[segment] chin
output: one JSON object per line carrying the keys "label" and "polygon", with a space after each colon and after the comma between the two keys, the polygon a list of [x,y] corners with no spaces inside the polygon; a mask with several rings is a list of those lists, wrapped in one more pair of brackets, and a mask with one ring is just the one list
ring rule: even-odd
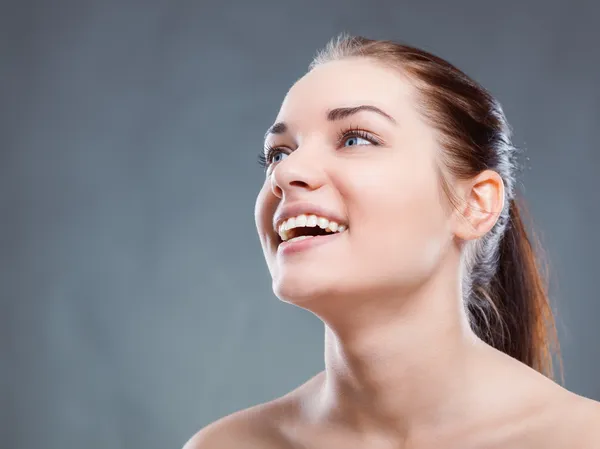
{"label": "chin", "polygon": [[297,305],[305,304],[315,300],[318,298],[323,298],[327,293],[322,289],[317,288],[315,285],[310,286],[306,285],[306,282],[302,283],[279,283],[273,282],[273,291],[276,297],[284,302]]}
{"label": "chin", "polygon": [[287,273],[273,278],[272,286],[273,292],[277,298],[284,302],[315,312],[327,309],[334,304],[347,304],[356,293],[364,294],[364,286],[368,284],[369,279],[355,278],[355,282],[348,282],[348,275],[341,270],[321,269],[311,273],[306,273],[302,276],[297,273]]}
{"label": "chin", "polygon": [[300,306],[316,301],[322,300],[336,293],[336,288],[331,282],[327,282],[314,279],[314,277],[308,276],[300,277],[294,276],[292,277],[282,277],[273,280],[272,286],[275,296],[284,302]]}
{"label": "chin", "polygon": [[326,304],[331,305],[335,304],[348,306],[356,300],[367,298],[388,297],[392,295],[402,295],[418,289],[429,278],[421,273],[416,273],[414,269],[404,273],[400,272],[381,272],[370,274],[364,271],[354,272],[338,272],[322,269],[312,273],[281,273],[273,279],[272,286],[275,296],[284,302],[314,311],[321,310]]}

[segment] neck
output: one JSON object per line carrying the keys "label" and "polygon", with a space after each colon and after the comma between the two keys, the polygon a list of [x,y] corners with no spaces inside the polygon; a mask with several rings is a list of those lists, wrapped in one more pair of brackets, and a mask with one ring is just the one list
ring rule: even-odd
{"label": "neck", "polygon": [[472,388],[476,378],[482,375],[475,362],[487,348],[472,332],[467,322],[460,295],[460,283],[448,289],[448,279],[460,278],[454,275],[422,287],[409,297],[394,297],[367,301],[350,316],[339,317],[339,312],[335,319],[322,318],[326,325],[325,344],[325,377],[321,392],[321,412],[333,421],[350,425],[354,428],[365,432],[392,433],[403,439],[409,435],[434,426],[439,430],[440,422],[447,423],[452,419],[459,419],[468,409],[466,391]]}

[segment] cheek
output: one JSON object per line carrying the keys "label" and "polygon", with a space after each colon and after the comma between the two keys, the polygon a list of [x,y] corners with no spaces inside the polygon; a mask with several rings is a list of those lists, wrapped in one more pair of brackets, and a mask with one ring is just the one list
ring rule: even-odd
{"label": "cheek", "polygon": [[441,199],[437,174],[432,166],[425,164],[420,167],[414,164],[408,169],[397,168],[398,164],[391,174],[388,170],[379,172],[377,177],[370,175],[364,182],[356,183],[352,191],[347,193],[350,216],[353,249],[372,267],[376,266],[380,273],[384,271],[397,278],[405,276],[420,277],[431,271],[440,259],[441,252],[448,237],[448,225]]}
{"label": "cheek", "polygon": [[255,222],[257,229],[260,235],[264,230],[264,224],[266,213],[267,213],[269,200],[268,195],[267,183],[265,182],[262,187],[257,196],[255,204],[254,213]]}
{"label": "cheek", "polygon": [[277,206],[278,198],[273,195],[270,189],[269,183],[265,182],[257,196],[255,204],[254,213],[255,223],[262,247],[268,262],[269,262],[268,255],[269,257],[271,251],[269,247],[271,236],[272,219]]}

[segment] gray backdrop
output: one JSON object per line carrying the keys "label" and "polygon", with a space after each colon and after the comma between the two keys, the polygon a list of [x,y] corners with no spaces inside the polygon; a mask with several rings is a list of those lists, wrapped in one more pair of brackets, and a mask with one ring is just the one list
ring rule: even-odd
{"label": "gray backdrop", "polygon": [[600,101],[599,2],[588,1],[340,1],[252,2],[148,1],[15,1],[0,4],[0,119],[1,294],[0,448],[181,448],[195,431],[219,417],[287,392],[321,369],[323,329],[319,321],[301,309],[276,301],[252,221],[254,200],[264,178],[256,162],[264,131],[272,122],[287,88],[304,72],[316,49],[340,31],[401,40],[435,52],[466,70],[499,97],[514,128],[516,143],[528,150],[530,168],[522,175],[525,193],[552,262],[553,284],[566,370],[566,386],[576,392],[600,400],[598,257],[600,252],[598,195]]}

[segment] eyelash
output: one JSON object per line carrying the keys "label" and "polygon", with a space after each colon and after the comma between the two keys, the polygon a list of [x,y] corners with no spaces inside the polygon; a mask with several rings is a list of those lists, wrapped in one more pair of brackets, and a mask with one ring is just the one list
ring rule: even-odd
{"label": "eyelash", "polygon": [[[337,139],[337,144],[338,146],[350,137],[358,137],[367,140],[375,146],[381,145],[381,142],[374,136],[370,133],[358,127],[351,127],[349,128],[345,128],[338,132]],[[258,164],[266,170],[272,163],[272,158],[277,151],[282,151],[284,147],[277,147],[270,145],[266,145],[264,150],[258,154]]]}

